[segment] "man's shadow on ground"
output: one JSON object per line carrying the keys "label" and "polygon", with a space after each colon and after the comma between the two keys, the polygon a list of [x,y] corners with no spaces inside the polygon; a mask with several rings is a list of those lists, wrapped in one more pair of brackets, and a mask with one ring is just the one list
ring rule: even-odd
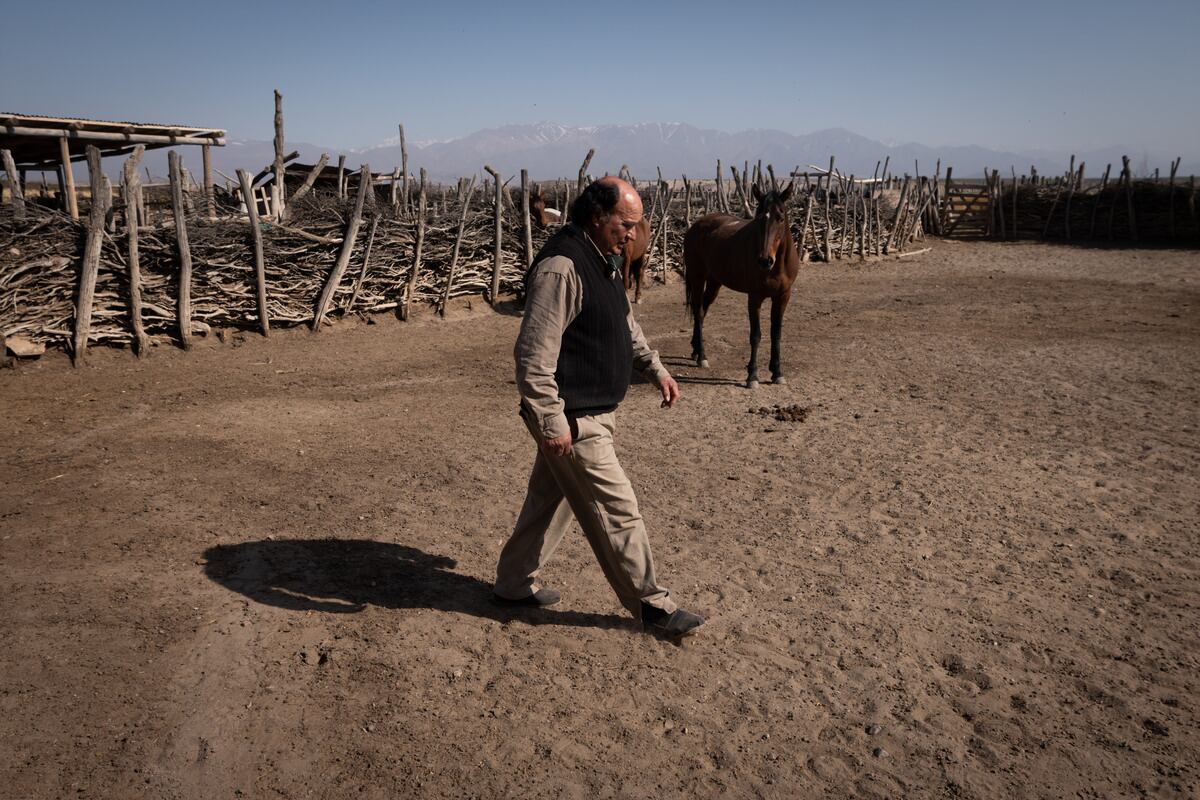
{"label": "man's shadow on ground", "polygon": [[547,624],[607,629],[631,627],[632,619],[610,614],[593,614],[544,608],[504,608],[491,603],[491,584],[453,571],[457,562],[445,556],[433,555],[405,545],[367,540],[313,539],[264,540],[211,547],[204,554],[206,575],[215,582],[260,603],[290,610],[335,613],[357,613],[372,605],[387,608],[423,608],[467,614],[505,623],[517,618],[531,625]]}

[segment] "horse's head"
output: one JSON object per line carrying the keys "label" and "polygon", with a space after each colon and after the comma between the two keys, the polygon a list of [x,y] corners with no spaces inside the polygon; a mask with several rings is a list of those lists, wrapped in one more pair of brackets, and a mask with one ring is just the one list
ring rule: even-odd
{"label": "horse's head", "polygon": [[559,219],[559,212],[555,209],[548,209],[546,205],[546,199],[541,189],[535,184],[530,191],[530,213],[532,218],[538,226],[544,228],[548,227]]}
{"label": "horse's head", "polygon": [[768,270],[774,266],[777,254],[784,243],[790,236],[789,220],[786,206],[791,197],[794,181],[781,191],[772,190],[765,193],[761,192],[756,183],[753,187],[753,195],[757,203],[755,218],[756,222],[760,222],[762,232],[761,247],[758,254],[758,263],[763,269]]}

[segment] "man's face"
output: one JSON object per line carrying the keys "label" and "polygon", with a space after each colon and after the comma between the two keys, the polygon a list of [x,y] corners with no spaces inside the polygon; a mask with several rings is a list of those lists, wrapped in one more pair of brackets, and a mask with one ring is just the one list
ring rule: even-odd
{"label": "man's face", "polygon": [[643,209],[639,198],[623,193],[613,210],[607,215],[602,214],[594,220],[589,230],[591,237],[601,252],[607,255],[620,254],[624,245],[636,235],[637,226],[643,215]]}

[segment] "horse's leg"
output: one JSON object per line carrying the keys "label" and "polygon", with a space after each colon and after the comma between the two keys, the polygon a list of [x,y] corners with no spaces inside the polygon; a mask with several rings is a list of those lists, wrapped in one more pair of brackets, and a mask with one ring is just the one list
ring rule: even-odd
{"label": "horse's leg", "polygon": [[640,304],[643,273],[645,265],[645,259],[644,256],[638,259],[632,269],[633,274],[632,277],[636,288],[634,302],[636,304]]}
{"label": "horse's leg", "polygon": [[692,341],[693,355],[698,367],[705,368],[709,367],[704,348],[702,332],[703,322],[709,308],[714,301],[720,290],[720,283],[710,278],[706,281],[698,308],[693,308],[694,324],[694,331]]}
{"label": "horse's leg", "polygon": [[684,260],[685,264],[685,290],[688,309],[693,319],[692,358],[700,366],[700,358],[699,354],[702,349],[702,297],[704,282],[704,271],[697,257],[691,248],[687,247],[685,242]]}
{"label": "horse's leg", "polygon": [[758,347],[761,337],[760,310],[764,298],[752,293],[748,295],[748,312],[750,324],[750,359],[747,365],[747,388],[753,389],[758,387],[759,383],[757,375],[757,361]]}
{"label": "horse's leg", "polygon": [[770,367],[773,384],[785,384],[786,380],[782,374],[781,363],[781,336],[783,315],[790,298],[790,291],[772,297],[771,316],[771,346]]}

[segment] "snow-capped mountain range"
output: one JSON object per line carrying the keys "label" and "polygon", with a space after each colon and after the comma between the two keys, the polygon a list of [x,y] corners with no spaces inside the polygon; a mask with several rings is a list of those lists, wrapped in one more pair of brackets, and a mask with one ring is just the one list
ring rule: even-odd
{"label": "snow-capped mountain range", "polygon": [[[888,158],[892,174],[931,174],[940,158],[943,174],[948,165],[960,177],[979,176],[985,168],[993,168],[1008,176],[1012,167],[1024,175],[1032,164],[1043,174],[1057,174],[1067,170],[1070,153],[1049,151],[1025,152],[998,151],[977,146],[930,146],[916,143],[886,144],[838,127],[800,135],[775,130],[759,129],[728,133],[680,123],[645,123],[625,125],[570,126],[549,122],[487,128],[462,137],[440,141],[408,141],[409,167],[413,175],[423,166],[433,181],[444,181],[481,172],[486,163],[508,177],[525,168],[535,180],[575,176],[589,148],[597,151],[588,170],[592,175],[615,174],[625,164],[638,179],[654,178],[660,168],[665,177],[713,178],[718,158],[728,179],[730,164],[740,167],[747,161],[773,165],[778,176],[813,165],[825,167],[834,155],[838,170],[860,176],[872,175],[878,162]],[[1148,174],[1158,167],[1166,174],[1172,154],[1153,154],[1119,145],[1095,151],[1076,153],[1076,162],[1087,161],[1087,176],[1099,176],[1109,162],[1119,171],[1122,153],[1131,157],[1135,173]],[[213,153],[215,167],[230,176],[237,167],[256,171],[273,161],[271,141],[233,140]],[[368,163],[374,172],[390,172],[402,162],[398,136],[375,146],[345,151],[348,169]],[[324,151],[336,164],[337,149],[304,143],[288,142],[287,151],[299,150],[301,163],[314,163]],[[1200,171],[1200,161],[1182,165],[1181,175]],[[155,174],[165,174],[165,167],[159,167],[147,154],[148,165]],[[199,161],[198,155],[184,149],[185,159]]]}

